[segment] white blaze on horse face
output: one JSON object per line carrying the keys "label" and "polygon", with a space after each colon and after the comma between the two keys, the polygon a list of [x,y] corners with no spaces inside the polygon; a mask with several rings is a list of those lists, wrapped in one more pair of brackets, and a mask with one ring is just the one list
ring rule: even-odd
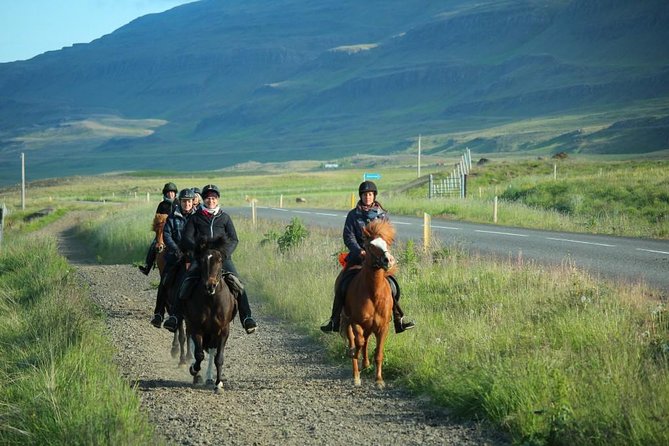
{"label": "white blaze on horse face", "polygon": [[383,253],[387,253],[388,251],[388,246],[386,242],[386,241],[381,238],[376,238],[369,243],[374,246],[375,246],[380,249]]}

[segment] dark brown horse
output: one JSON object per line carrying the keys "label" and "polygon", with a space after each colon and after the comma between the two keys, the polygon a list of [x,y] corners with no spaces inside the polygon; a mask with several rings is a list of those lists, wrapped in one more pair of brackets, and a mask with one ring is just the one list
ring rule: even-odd
{"label": "dark brown horse", "polygon": [[349,356],[352,360],[354,384],[361,385],[359,363],[361,351],[363,358],[362,368],[368,368],[370,364],[367,350],[369,337],[374,334],[376,342],[374,357],[375,363],[376,385],[381,388],[385,386],[382,374],[383,351],[391,320],[393,303],[390,285],[386,277],[396,272],[396,262],[389,250],[394,240],[395,231],[390,222],[378,219],[372,221],[363,229],[365,257],[359,272],[351,279],[346,291],[345,304],[342,316],[341,331],[348,339]]}
{"label": "dark brown horse", "polygon": [[222,370],[224,359],[224,350],[230,331],[230,324],[236,313],[236,300],[223,277],[222,265],[225,260],[222,249],[225,243],[224,237],[220,237],[210,241],[199,240],[194,253],[200,269],[201,279],[194,288],[192,294],[186,299],[185,318],[188,334],[194,345],[194,361],[190,368],[190,372],[193,377],[193,385],[202,383],[200,375],[201,363],[204,359],[205,348],[213,356],[216,369],[215,390],[218,394],[223,389],[222,380]]}

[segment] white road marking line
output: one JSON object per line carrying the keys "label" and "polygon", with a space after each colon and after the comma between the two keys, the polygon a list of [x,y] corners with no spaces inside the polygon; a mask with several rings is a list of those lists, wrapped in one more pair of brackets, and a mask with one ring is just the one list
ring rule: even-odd
{"label": "white road marking line", "polygon": [[636,250],[648,252],[662,254],[669,255],[669,252],[654,250],[644,249],[640,248],[636,248]]}
{"label": "white road marking line", "polygon": [[433,225],[430,227],[434,228],[441,229],[458,230],[460,230],[463,228],[452,227],[442,226]]}
{"label": "white road marking line", "polygon": [[288,209],[276,208],[269,208],[272,210],[284,212],[288,212],[289,211]]}
{"label": "white road marking line", "polygon": [[613,245],[601,243],[588,242],[576,240],[558,238],[554,238],[546,237],[546,239],[551,240],[558,241],[562,241],[566,242],[583,244],[600,246],[609,247],[614,247],[617,245]]}
{"label": "white road marking line", "polygon": [[337,217],[339,215],[327,213],[317,213],[319,212],[315,213],[316,215],[327,216]]}
{"label": "white road marking line", "polygon": [[305,211],[301,211],[293,210],[292,212],[300,214],[310,214],[313,212]]}
{"label": "white road marking line", "polygon": [[398,225],[412,225],[412,223],[406,222],[394,221],[393,219],[392,223]]}
{"label": "white road marking line", "polygon": [[522,234],[510,233],[494,231],[479,230],[475,230],[475,232],[488,233],[492,234],[505,235],[521,237],[528,237],[529,235]]}

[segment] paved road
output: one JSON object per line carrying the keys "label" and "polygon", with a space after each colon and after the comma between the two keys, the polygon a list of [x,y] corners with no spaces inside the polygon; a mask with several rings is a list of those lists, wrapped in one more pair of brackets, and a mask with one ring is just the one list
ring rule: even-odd
{"label": "paved road", "polygon": [[[444,244],[455,245],[467,251],[507,258],[531,260],[551,265],[569,262],[594,274],[598,274],[605,278],[634,282],[642,281],[663,291],[666,299],[669,289],[669,241],[535,230],[500,226],[468,223],[432,218],[431,229],[433,238],[441,240]],[[347,212],[316,209],[283,209],[267,207],[257,207],[257,217],[288,222],[296,216],[306,224],[338,229],[342,227]],[[421,245],[423,236],[423,219],[414,217],[392,216],[399,238],[405,240],[413,239]],[[251,218],[251,207],[226,209],[231,213]]]}

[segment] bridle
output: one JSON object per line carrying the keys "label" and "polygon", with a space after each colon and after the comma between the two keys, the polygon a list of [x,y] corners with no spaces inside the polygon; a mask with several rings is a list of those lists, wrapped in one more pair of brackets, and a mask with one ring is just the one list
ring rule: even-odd
{"label": "bridle", "polygon": [[[203,268],[203,277],[205,284],[206,291],[209,295],[213,295],[221,282],[222,274],[217,274],[216,277],[215,282],[211,283],[211,279],[212,263],[217,261],[222,264],[222,256],[217,251],[213,250],[209,250],[206,254],[205,259],[204,257],[206,270]],[[214,255],[215,251],[218,255]]]}
{"label": "bridle", "polygon": [[[368,242],[368,245],[372,246],[377,249],[367,249],[367,255],[371,255],[371,266],[376,269],[381,269],[388,270],[392,265],[392,261],[391,263],[392,256],[388,250],[388,246],[385,240],[379,237],[375,239]],[[381,250],[380,256],[373,253],[377,250]]]}

